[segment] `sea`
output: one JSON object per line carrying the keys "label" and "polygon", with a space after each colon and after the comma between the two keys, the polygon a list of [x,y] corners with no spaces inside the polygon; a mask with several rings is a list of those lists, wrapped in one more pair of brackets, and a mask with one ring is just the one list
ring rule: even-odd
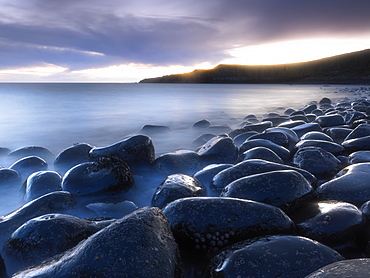
{"label": "sea", "polygon": [[[298,109],[302,108],[308,103],[317,102],[324,97],[331,98],[333,102],[348,101],[358,98],[368,98],[369,88],[360,86],[324,85],[273,85],[233,84],[167,84],[117,83],[113,84],[103,83],[0,83],[0,147],[5,147],[11,150],[28,146],[44,146],[56,155],[73,144],[85,142],[98,147],[108,146],[134,134],[138,134],[144,125],[160,125],[169,127],[170,131],[152,135],[157,156],[167,152],[194,148],[193,141],[204,132],[191,128],[195,122],[206,119],[216,126],[228,126],[233,129],[243,126],[245,116],[252,114],[261,120],[271,112],[283,114],[287,108]],[[0,215],[6,214],[19,207],[23,201],[19,198],[9,202],[8,188],[4,185],[0,190]],[[13,161],[0,160],[1,166],[7,168]],[[53,171],[53,165],[49,165],[49,169]]]}

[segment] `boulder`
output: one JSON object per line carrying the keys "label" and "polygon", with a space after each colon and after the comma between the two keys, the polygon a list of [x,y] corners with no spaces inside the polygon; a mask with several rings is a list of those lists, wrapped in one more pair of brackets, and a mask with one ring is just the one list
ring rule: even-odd
{"label": "boulder", "polygon": [[54,163],[54,167],[56,171],[63,175],[66,172],[73,167],[79,164],[86,162],[90,162],[90,159],[89,152],[94,147],[86,143],[80,143],[72,146],[64,150],[60,153],[58,155],[55,159]]}
{"label": "boulder", "polygon": [[24,198],[26,202],[31,201],[48,193],[61,190],[61,182],[62,178],[57,172],[53,171],[39,171],[32,174],[27,178],[26,183],[25,195]]}

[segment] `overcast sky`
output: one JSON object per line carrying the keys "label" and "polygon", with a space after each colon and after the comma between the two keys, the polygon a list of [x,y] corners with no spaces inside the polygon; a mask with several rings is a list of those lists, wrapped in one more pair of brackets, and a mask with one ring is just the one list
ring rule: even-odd
{"label": "overcast sky", "polygon": [[[318,39],[359,42],[353,51],[370,47],[370,17],[370,1],[358,0],[313,0],[307,1],[287,0],[50,0],[2,0],[0,11],[0,81],[61,81],[93,81],[94,75],[116,72],[118,81],[137,81],[141,78],[140,71],[149,73],[150,69],[171,69],[191,69],[200,64],[215,65],[232,58],[232,50],[250,46],[268,45],[282,42]],[[130,76],[125,77],[125,72],[131,72]]]}

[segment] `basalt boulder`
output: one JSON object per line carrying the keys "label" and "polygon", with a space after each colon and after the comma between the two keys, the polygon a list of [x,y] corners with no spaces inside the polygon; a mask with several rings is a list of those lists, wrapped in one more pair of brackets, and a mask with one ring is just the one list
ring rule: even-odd
{"label": "basalt boulder", "polygon": [[316,122],[322,127],[330,127],[339,126],[345,124],[345,120],[344,117],[338,114],[334,114],[332,115],[324,115],[317,117]]}
{"label": "basalt boulder", "polygon": [[270,141],[265,139],[254,139],[250,140],[250,138],[244,142],[240,147],[239,150],[239,154],[241,155],[246,151],[256,147],[264,147],[269,149],[276,153],[281,159],[285,161],[289,159],[291,155],[290,151],[286,148]]}
{"label": "basalt boulder", "polygon": [[89,151],[93,148],[93,146],[86,143],[79,143],[81,144],[76,144],[64,150],[60,153],[58,155],[55,159],[54,163],[54,167],[56,171],[63,175],[66,172],[73,167],[79,164],[90,161]]}
{"label": "basalt boulder", "polygon": [[37,156],[29,156],[21,159],[12,164],[9,168],[10,169],[17,171],[21,176],[23,180],[26,180],[30,174],[31,174],[38,171],[43,171],[47,170],[48,166],[45,160]]}
{"label": "basalt boulder", "polygon": [[44,147],[40,146],[29,146],[20,148],[17,149],[12,151],[8,154],[8,158],[14,161],[19,160],[25,157],[32,156],[36,156],[41,158],[47,162],[47,163],[51,163],[54,159],[54,154],[48,149]]}
{"label": "basalt boulder", "polygon": [[144,278],[151,277],[162,277],[175,278],[182,277],[182,272],[179,257],[178,247],[173,237],[170,229],[167,220],[159,208],[150,208],[146,207],[138,210],[120,219],[86,239],[71,250],[67,251],[58,258],[35,267],[18,273],[14,276],[15,278],[36,277],[42,278],[51,277],[57,278],[72,277],[140,277]]}
{"label": "basalt boulder", "polygon": [[271,162],[283,164],[283,161],[275,152],[268,148],[264,147],[255,147],[253,148],[248,150],[243,153],[243,160],[254,159],[262,159],[267,161],[271,161]]}
{"label": "basalt boulder", "polygon": [[166,153],[158,157],[154,162],[155,169],[160,173],[165,175],[169,175],[179,173],[190,175],[192,175],[200,169],[201,165],[201,159],[197,152],[189,151],[183,150],[185,151],[179,151],[171,153]]}
{"label": "basalt boulder", "polygon": [[238,157],[238,149],[233,141],[230,137],[226,136],[217,136],[210,140],[199,149],[198,153],[203,163],[209,164],[218,163],[235,163]]}
{"label": "basalt boulder", "polygon": [[305,277],[306,278],[334,278],[345,277],[352,278],[368,277],[370,270],[370,258],[356,258],[358,259],[345,260],[334,262],[330,264],[324,266],[318,269]]}
{"label": "basalt boulder", "polygon": [[57,172],[53,171],[39,171],[32,174],[27,178],[24,198],[26,202],[31,201],[48,193],[61,190],[61,182],[62,178]]}
{"label": "basalt boulder", "polygon": [[206,255],[212,256],[220,249],[239,241],[258,236],[270,234],[280,234],[291,233],[294,227],[293,223],[286,214],[276,207],[261,203],[248,200],[243,200],[234,198],[216,197],[196,197],[194,198],[185,198],[172,202],[165,207],[163,211],[165,215],[168,219],[175,238],[181,249],[187,252],[194,253],[202,253]]}
{"label": "basalt boulder", "polygon": [[324,245],[312,240],[303,237],[289,236],[267,236],[253,239],[238,243],[223,251],[212,259],[209,269],[209,273],[208,278],[224,277],[224,278],[247,277],[304,277],[319,268],[344,259],[337,252]]}

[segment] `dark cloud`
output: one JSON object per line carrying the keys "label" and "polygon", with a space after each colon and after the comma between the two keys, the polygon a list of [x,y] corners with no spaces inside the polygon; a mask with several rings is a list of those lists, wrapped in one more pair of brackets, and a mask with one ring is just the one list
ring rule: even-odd
{"label": "dark cloud", "polygon": [[239,46],[246,46],[286,40],[314,38],[345,38],[369,35],[370,18],[368,14],[370,2],[361,0],[313,0],[307,1],[285,0],[221,0],[203,1],[195,0],[181,1],[159,0],[144,1],[62,0],[47,1],[43,0],[25,1],[20,0],[6,4],[0,14],[0,53],[2,57],[1,68],[8,68],[49,63],[75,69],[93,68],[125,63],[140,63],[158,65],[170,65],[175,64],[192,65],[206,61],[216,63],[227,57],[226,50]]}

